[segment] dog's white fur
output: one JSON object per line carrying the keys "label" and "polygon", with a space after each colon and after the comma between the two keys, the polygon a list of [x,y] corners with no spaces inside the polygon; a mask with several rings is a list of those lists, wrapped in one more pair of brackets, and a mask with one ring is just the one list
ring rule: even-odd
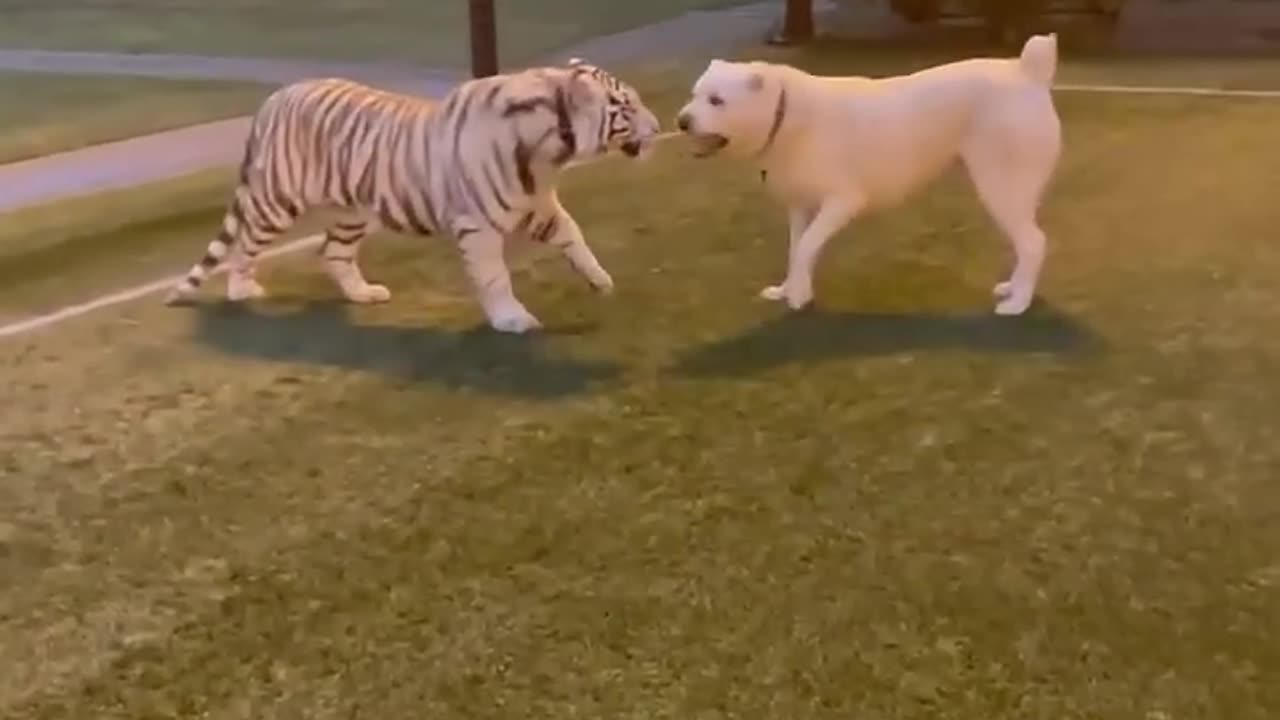
{"label": "dog's white fur", "polygon": [[789,208],[790,248],[787,274],[782,284],[765,288],[760,295],[798,309],[812,301],[812,273],[817,258],[828,239],[864,210],[895,204],[917,188],[931,181],[958,158],[963,161],[986,209],[1008,237],[1017,257],[1010,279],[995,286],[998,315],[1019,315],[1032,303],[1044,258],[1046,239],[1035,218],[1041,198],[1061,151],[1061,127],[1050,92],[1057,65],[1056,35],[1030,37],[1018,58],[974,58],[884,79],[815,76],[789,66],[768,63],[712,61],[697,82],[677,121],[702,155],[721,150],[758,163],[770,192]]}

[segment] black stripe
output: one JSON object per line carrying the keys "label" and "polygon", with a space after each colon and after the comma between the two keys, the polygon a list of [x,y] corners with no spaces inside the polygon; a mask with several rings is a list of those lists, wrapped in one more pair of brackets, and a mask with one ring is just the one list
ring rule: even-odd
{"label": "black stripe", "polygon": [[421,183],[423,206],[427,216],[425,220],[429,228],[427,234],[440,227],[438,217],[433,205],[431,194],[432,185],[431,180],[432,163],[431,153],[431,133],[424,118],[417,118],[418,122],[422,123],[422,134],[421,138],[422,146],[421,154],[424,164],[424,176]]}
{"label": "black stripe", "polygon": [[532,155],[531,151],[523,142],[518,140],[514,150],[514,160],[516,165],[517,175],[521,185],[522,190],[528,195],[534,194],[536,189],[534,180],[530,166]]}
{"label": "black stripe", "polygon": [[511,206],[504,197],[505,192],[505,188],[496,181],[488,165],[482,165],[482,172],[490,193],[494,200],[501,210],[505,212],[511,210]]}
{"label": "black stripe", "polygon": [[420,235],[431,235],[431,229],[416,212],[413,204],[405,194],[401,193],[396,199],[407,221],[414,232]]}
{"label": "black stripe", "polygon": [[492,145],[492,156],[495,163],[498,167],[499,173],[504,179],[510,177],[511,170],[499,144],[495,141]]}
{"label": "black stripe", "polygon": [[531,238],[536,242],[545,243],[554,235],[558,225],[558,220],[557,216],[552,216],[536,227],[531,234]]}
{"label": "black stripe", "polygon": [[570,109],[564,89],[561,87],[556,89],[555,100],[555,108],[557,123],[557,131],[563,144],[561,151],[552,161],[557,165],[563,165],[577,153],[577,145],[573,130]]}
{"label": "black stripe", "polygon": [[382,223],[387,227],[393,231],[402,233],[406,231],[406,226],[399,221],[392,213],[386,196],[379,198],[377,212]]}
{"label": "black stripe", "polygon": [[261,232],[274,234],[280,232],[284,229],[276,225],[269,216],[268,207],[263,204],[265,198],[261,198],[257,193],[252,193],[249,197],[249,201],[260,221],[261,222],[249,224],[254,229]]}
{"label": "black stripe", "polygon": [[502,85],[498,83],[494,83],[485,96],[484,101],[484,106],[487,108],[492,106],[497,96],[502,91]]}
{"label": "black stripe", "polygon": [[[207,273],[219,264],[220,260],[210,253],[206,252],[199,264]],[[234,239],[225,229],[221,229],[215,239],[215,242],[222,244],[229,251],[234,243]]]}
{"label": "black stripe", "polygon": [[516,115],[532,113],[541,109],[545,109],[554,111],[555,106],[550,100],[544,97],[534,97],[508,103],[503,112],[503,118],[510,118]]}
{"label": "black stripe", "polygon": [[466,174],[462,174],[458,179],[465,193],[473,206],[482,216],[485,222],[491,227],[496,228],[500,226],[490,213],[489,209],[475,186],[470,175]]}
{"label": "black stripe", "polygon": [[470,109],[470,102],[468,101],[463,103],[458,111],[458,116],[455,121],[454,130],[454,139],[453,137],[455,156],[460,154],[461,137],[466,129],[466,122]]}

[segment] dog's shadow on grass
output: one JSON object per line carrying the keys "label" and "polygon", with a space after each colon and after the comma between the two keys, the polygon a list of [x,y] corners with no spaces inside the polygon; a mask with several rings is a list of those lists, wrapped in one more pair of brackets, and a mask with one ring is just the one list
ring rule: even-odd
{"label": "dog's shadow on grass", "polygon": [[967,314],[831,312],[813,308],[777,316],[732,337],[694,349],[677,360],[673,372],[690,376],[738,376],[764,371],[775,367],[846,357],[888,355],[907,352],[956,349],[988,354],[1034,354],[1081,355],[1101,350],[1102,338],[1071,317],[1041,302],[1022,317],[1001,317],[989,312]]}
{"label": "dog's shadow on grass", "polygon": [[380,374],[393,379],[529,398],[548,399],[584,393],[596,384],[619,376],[619,367],[608,363],[576,360],[555,355],[547,347],[548,335],[581,333],[581,328],[553,328],[524,336],[501,334],[485,326],[459,331],[419,327],[367,325],[352,322],[350,306],[340,302],[311,303],[290,311],[260,309],[245,305],[222,302],[195,307],[194,341],[232,356],[333,367]]}

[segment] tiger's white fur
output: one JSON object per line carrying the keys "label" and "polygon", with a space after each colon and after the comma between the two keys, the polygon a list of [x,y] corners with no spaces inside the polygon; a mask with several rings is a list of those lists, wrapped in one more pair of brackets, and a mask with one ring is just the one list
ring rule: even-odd
{"label": "tiger's white fur", "polygon": [[254,277],[255,258],[310,208],[338,208],[340,217],[326,230],[321,252],[330,275],[350,302],[385,302],[391,295],[385,286],[367,282],[356,261],[360,242],[378,227],[424,235],[449,233],[459,244],[466,269],[491,326],[500,331],[521,333],[541,325],[515,296],[503,252],[508,238],[525,238],[555,246],[598,291],[609,292],[614,283],[585,242],[579,226],[560,203],[556,191],[559,174],[569,162],[619,149],[632,156],[645,154],[660,132],[659,122],[634,89],[602,70],[575,59],[565,67],[542,67],[465,82],[438,102],[384,91],[342,79],[309,80],[285,86],[268,97],[254,117],[240,172],[240,181],[221,228],[204,255],[166,299],[170,305],[189,300],[210,272],[225,260],[229,265],[227,296],[232,302],[261,297],[266,291]]}

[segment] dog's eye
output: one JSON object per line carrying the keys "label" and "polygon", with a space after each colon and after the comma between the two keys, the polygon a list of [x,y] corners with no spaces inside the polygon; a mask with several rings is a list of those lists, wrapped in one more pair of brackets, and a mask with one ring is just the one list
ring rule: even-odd
{"label": "dog's eye", "polygon": [[708,102],[711,106],[718,107],[723,105],[724,101],[720,96],[716,95],[712,95],[708,97]]}

